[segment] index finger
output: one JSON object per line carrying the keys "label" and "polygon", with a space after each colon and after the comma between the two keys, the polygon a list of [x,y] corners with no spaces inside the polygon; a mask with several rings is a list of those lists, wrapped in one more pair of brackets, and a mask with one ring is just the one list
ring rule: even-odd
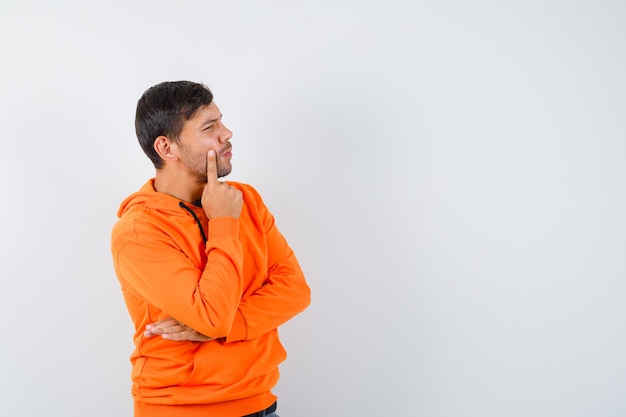
{"label": "index finger", "polygon": [[216,152],[212,149],[207,152],[207,182],[217,182],[218,175],[217,174],[217,159]]}

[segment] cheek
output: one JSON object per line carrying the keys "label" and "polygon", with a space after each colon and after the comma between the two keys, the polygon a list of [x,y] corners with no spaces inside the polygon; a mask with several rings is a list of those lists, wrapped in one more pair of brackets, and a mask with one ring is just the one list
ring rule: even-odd
{"label": "cheek", "polygon": [[192,154],[191,153],[184,155],[184,161],[187,166],[193,171],[198,172],[206,172],[207,162],[206,158],[206,154],[201,152],[197,152]]}

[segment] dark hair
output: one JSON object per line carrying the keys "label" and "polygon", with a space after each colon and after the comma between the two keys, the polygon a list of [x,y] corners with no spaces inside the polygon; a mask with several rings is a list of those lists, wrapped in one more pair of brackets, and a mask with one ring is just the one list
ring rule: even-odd
{"label": "dark hair", "polygon": [[157,169],[163,167],[163,161],[154,148],[154,142],[157,137],[162,135],[175,142],[178,141],[185,121],[191,119],[200,107],[212,104],[213,96],[209,88],[202,84],[188,81],[177,81],[175,82],[165,82],[155,85],[144,92],[137,104],[135,123],[135,128],[138,140],[145,153]]}

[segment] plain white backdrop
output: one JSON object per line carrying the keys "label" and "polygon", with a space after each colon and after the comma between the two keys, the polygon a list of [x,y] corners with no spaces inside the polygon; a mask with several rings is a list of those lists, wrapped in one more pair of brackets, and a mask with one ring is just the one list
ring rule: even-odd
{"label": "plain white backdrop", "polygon": [[0,1],[1,230],[0,416],[131,416],[130,378],[131,326],[113,270],[109,249],[110,230],[120,201],[154,174],[135,139],[133,122],[136,101],[145,89],[161,81],[187,79],[207,83],[234,134],[233,180],[251,183],[261,192],[299,258],[314,293],[311,307],[280,330],[289,354],[277,389],[281,416],[570,417],[626,415],[626,197],[626,6],[620,1],[286,1]]}

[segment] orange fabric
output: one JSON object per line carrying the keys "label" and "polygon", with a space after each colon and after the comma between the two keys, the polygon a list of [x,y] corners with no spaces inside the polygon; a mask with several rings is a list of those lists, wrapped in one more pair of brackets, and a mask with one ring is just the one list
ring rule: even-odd
{"label": "orange fabric", "polygon": [[[201,415],[240,416],[261,410],[269,406],[276,398],[270,391],[279,378],[278,365],[287,357],[278,337],[277,327],[307,307],[310,301],[310,291],[294,254],[275,225],[273,217],[256,191],[249,185],[229,182],[243,193],[244,205],[239,219],[225,217],[208,220],[202,209],[186,203],[198,217],[207,237],[206,245],[192,215],[179,206],[180,200],[154,190],[154,180],[150,180],[136,193],[124,200],[118,213],[119,219],[112,232],[112,253],[116,272],[128,310],[135,327],[134,343],[136,347],[131,356],[132,370],[132,391],[136,416],[168,417]],[[215,340],[205,343],[168,341],[156,336],[147,338],[142,335],[146,325],[167,317],[172,317]]]}

